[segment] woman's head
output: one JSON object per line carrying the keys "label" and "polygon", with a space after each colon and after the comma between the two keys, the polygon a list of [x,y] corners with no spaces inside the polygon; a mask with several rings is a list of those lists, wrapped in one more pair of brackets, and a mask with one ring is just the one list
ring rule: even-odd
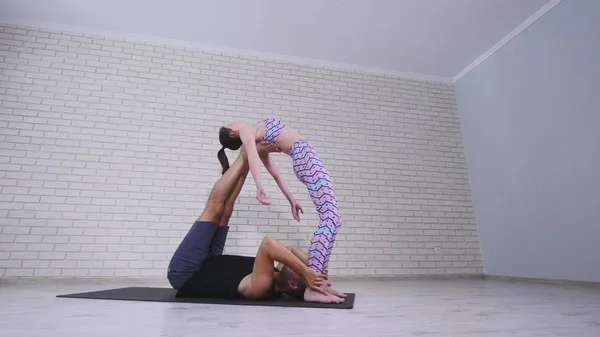
{"label": "woman's head", "polygon": [[242,146],[242,142],[238,134],[237,130],[232,129],[228,126],[222,127],[219,132],[219,140],[222,148],[218,153],[218,158],[222,166],[222,175],[230,168],[229,163],[227,157],[225,153],[225,148],[232,150],[238,150]]}

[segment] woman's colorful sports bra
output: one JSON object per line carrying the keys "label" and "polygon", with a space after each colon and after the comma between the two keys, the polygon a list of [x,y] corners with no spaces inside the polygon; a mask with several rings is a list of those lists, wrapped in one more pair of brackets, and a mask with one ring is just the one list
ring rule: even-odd
{"label": "woman's colorful sports bra", "polygon": [[274,118],[268,118],[263,121],[265,125],[265,133],[262,140],[274,143],[278,140],[277,139],[285,126],[285,124],[278,119]]}

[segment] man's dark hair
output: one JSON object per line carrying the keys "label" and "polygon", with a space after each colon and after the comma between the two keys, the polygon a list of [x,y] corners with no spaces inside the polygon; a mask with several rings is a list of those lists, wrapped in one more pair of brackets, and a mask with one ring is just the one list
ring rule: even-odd
{"label": "man's dark hair", "polygon": [[293,280],[297,284],[297,288],[293,290],[290,290],[283,292],[287,295],[296,299],[303,300],[304,298],[304,293],[306,289],[306,284],[302,278],[298,275],[290,268],[287,266],[283,266],[280,273],[281,275],[281,279],[287,284],[288,280]]}

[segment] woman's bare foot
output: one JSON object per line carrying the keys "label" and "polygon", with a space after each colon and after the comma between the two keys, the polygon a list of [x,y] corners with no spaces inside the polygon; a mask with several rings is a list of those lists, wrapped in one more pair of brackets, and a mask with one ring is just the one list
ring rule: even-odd
{"label": "woman's bare foot", "polygon": [[331,283],[327,282],[327,291],[332,294],[338,297],[345,298],[348,296],[346,294],[341,292],[337,290],[332,287],[331,288]]}
{"label": "woman's bare foot", "polygon": [[312,289],[307,287],[304,294],[304,299],[306,302],[329,303],[340,303],[344,302],[344,298],[339,297],[332,293],[328,292],[325,294],[320,293]]}

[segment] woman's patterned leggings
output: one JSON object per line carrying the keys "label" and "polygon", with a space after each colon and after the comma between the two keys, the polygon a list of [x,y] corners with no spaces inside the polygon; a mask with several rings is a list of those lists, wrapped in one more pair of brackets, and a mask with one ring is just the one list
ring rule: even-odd
{"label": "woman's patterned leggings", "polygon": [[299,180],[306,185],[320,219],[319,225],[315,232],[309,248],[309,257],[308,266],[316,272],[321,273],[328,268],[329,257],[333,248],[336,236],[341,225],[341,216],[339,212],[336,196],[333,184],[329,174],[314,148],[307,141],[298,141],[292,145],[291,151],[294,173]]}

